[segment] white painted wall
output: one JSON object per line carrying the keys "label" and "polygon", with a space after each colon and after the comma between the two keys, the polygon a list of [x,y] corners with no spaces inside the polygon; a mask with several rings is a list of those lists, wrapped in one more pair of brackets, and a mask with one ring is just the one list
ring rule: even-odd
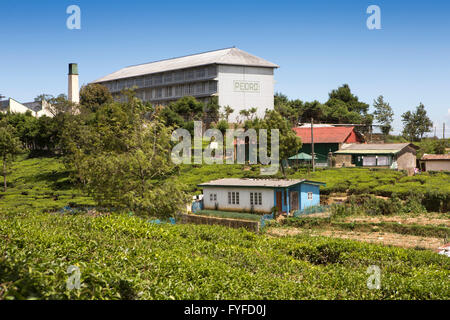
{"label": "white painted wall", "polygon": [[[204,208],[210,210],[215,210],[215,201],[210,201],[210,194],[217,194],[218,210],[229,211],[250,212],[251,208],[250,201],[250,193],[254,192],[262,193],[262,205],[255,205],[254,208],[255,212],[266,213],[270,213],[272,208],[274,207],[274,190],[265,188],[249,188],[217,187],[204,187],[203,194]],[[228,204],[228,192],[239,192],[240,201],[239,205]]]}
{"label": "white painted wall", "polygon": [[13,99],[9,99],[9,111],[12,113],[25,113],[30,110],[33,114],[33,111],[28,108],[20,103],[16,101]]}
{"label": "white painted wall", "polygon": [[425,161],[426,169],[426,171],[450,171],[450,161],[446,160],[434,160],[432,161]]}
{"label": "white painted wall", "polygon": [[[218,70],[218,85],[219,105],[223,107],[228,106],[232,107],[235,111],[230,117],[229,122],[237,122],[240,110],[249,109],[254,107],[258,108],[257,116],[263,117],[266,109],[274,109],[274,70],[271,68],[219,65]],[[260,90],[250,90],[244,87],[236,89],[235,85],[237,80],[240,83],[246,83],[250,85],[258,84]]]}

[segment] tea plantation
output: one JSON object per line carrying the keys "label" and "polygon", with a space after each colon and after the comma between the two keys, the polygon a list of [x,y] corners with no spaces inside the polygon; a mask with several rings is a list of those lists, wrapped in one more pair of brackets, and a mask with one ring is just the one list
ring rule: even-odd
{"label": "tea plantation", "polygon": [[[21,214],[0,214],[0,299],[235,299],[450,299],[450,258],[428,251],[410,250],[318,237],[291,237],[275,238],[220,226],[153,225],[140,218],[117,214],[108,216],[90,217],[83,215],[72,215],[25,212]],[[375,264],[381,268],[381,289],[368,289],[367,284],[368,279],[367,268]],[[68,266],[78,266],[81,273],[81,289],[67,290]]]}

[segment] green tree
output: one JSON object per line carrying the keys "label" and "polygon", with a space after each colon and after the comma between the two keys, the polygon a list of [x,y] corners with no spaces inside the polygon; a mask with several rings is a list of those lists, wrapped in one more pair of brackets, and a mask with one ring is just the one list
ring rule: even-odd
{"label": "green tree", "polygon": [[210,127],[211,123],[216,123],[219,121],[220,115],[220,107],[218,103],[218,97],[212,97],[211,99],[206,105],[204,109],[204,117],[205,123],[208,128]]}
{"label": "green tree", "polygon": [[183,191],[183,186],[174,181],[179,168],[171,162],[171,136],[173,128],[167,126],[161,115],[161,108],[150,114],[141,100],[129,99],[128,103],[114,103],[100,107],[95,114],[95,119],[86,121],[79,120],[76,125],[69,128],[65,136],[67,146],[69,151],[66,157],[66,162],[69,168],[75,171],[77,177],[83,184],[91,196],[97,201],[98,205],[110,208],[129,209],[146,216],[169,217],[183,210],[187,201],[186,195]]}
{"label": "green tree", "polygon": [[384,101],[384,97],[381,95],[375,100],[374,101],[374,107],[375,109],[374,114],[375,118],[378,122],[382,126],[381,129],[384,135],[387,137],[392,129],[392,125],[394,113],[391,107],[388,103]]}
{"label": "green tree", "polygon": [[7,190],[7,184],[6,179],[8,170],[8,165],[14,156],[21,152],[21,144],[19,139],[16,135],[15,129],[11,125],[10,126],[4,118],[0,123],[0,157],[2,161],[2,166],[3,170],[2,170],[4,186],[4,192],[8,191]]}
{"label": "green tree", "polygon": [[109,90],[105,86],[98,84],[89,84],[82,87],[80,91],[80,104],[89,110],[89,111],[94,112],[99,109],[102,105],[110,103],[114,100]]}
{"label": "green tree", "polygon": [[402,121],[404,125],[403,132],[403,136],[410,141],[418,141],[423,138],[424,134],[431,131],[433,126],[433,122],[431,120],[427,115],[424,105],[421,102],[414,112],[410,111],[405,112],[402,116]]}
{"label": "green tree", "polygon": [[230,106],[225,106],[224,109],[224,117],[227,122],[229,121],[229,116],[234,112],[234,108],[233,110]]}
{"label": "green tree", "polygon": [[291,156],[297,154],[302,145],[301,139],[297,137],[295,133],[292,129],[292,127],[288,120],[284,118],[281,114],[274,110],[267,110],[264,119],[257,124],[256,129],[268,129],[268,140],[270,144],[271,138],[271,130],[275,129],[279,129],[279,154],[281,162],[281,167],[283,175],[286,177],[286,174],[284,165],[287,159]]}

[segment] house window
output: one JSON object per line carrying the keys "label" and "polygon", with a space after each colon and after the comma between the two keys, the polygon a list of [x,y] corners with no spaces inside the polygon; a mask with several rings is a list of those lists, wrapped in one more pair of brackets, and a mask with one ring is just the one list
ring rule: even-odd
{"label": "house window", "polygon": [[210,194],[210,201],[212,202],[213,201],[217,201],[217,194]]}
{"label": "house window", "polygon": [[239,192],[236,192],[236,204],[239,204]]}
{"label": "house window", "polygon": [[313,193],[312,192],[308,192],[307,199],[309,200],[313,200]]}
{"label": "house window", "polygon": [[231,193],[232,192],[228,192],[228,204],[232,204]]}
{"label": "house window", "polygon": [[262,205],[262,193],[250,193],[250,205]]}

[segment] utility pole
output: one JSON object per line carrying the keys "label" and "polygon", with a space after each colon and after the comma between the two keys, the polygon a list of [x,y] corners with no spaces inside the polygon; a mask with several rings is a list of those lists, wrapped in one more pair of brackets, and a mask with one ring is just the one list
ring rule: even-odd
{"label": "utility pole", "polygon": [[443,124],[443,138],[445,141],[445,121]]}
{"label": "utility pole", "polygon": [[312,165],[313,173],[315,170],[315,160],[314,143],[314,136],[313,129],[314,121],[312,117],[311,119],[311,142],[312,160]]}

